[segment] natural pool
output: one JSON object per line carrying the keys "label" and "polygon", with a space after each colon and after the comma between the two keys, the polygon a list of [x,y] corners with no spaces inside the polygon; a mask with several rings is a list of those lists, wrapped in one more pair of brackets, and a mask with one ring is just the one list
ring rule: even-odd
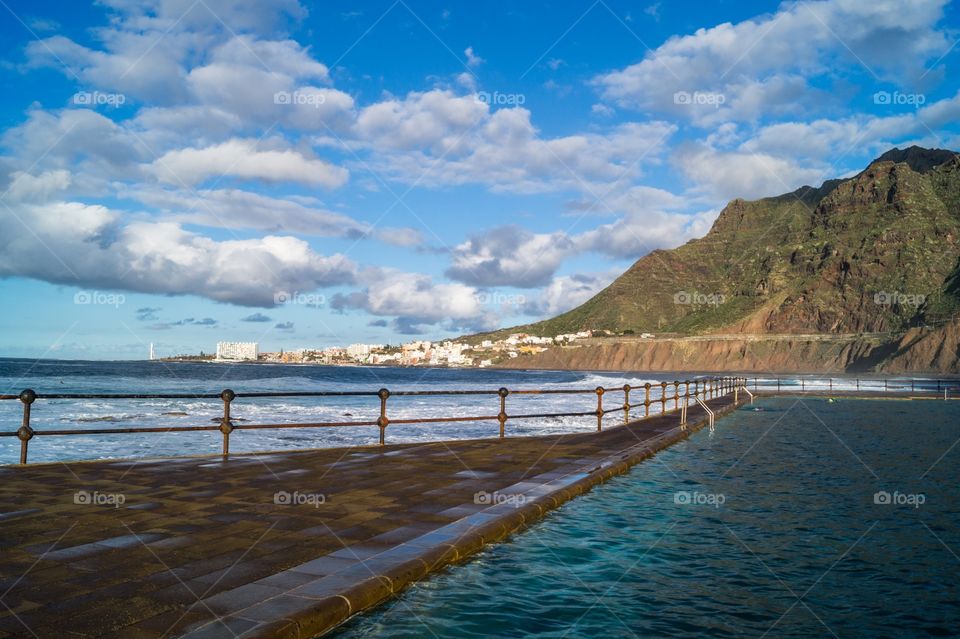
{"label": "natural pool", "polygon": [[762,411],[742,409],[718,422],[716,432],[701,431],[616,479],[571,502],[535,526],[477,557],[410,588],[398,599],[341,627],[336,637],[788,637],[956,637],[960,623],[960,498],[957,480],[960,463],[960,402],[802,399],[784,398],[757,401]]}

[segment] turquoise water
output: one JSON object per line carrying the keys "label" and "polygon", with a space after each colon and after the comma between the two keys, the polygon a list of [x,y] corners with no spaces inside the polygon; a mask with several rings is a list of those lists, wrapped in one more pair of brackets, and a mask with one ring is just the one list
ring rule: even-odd
{"label": "turquoise water", "polygon": [[960,633],[960,497],[956,480],[960,466],[960,402],[839,401],[778,399],[758,402],[764,411],[741,410],[719,421],[715,434],[704,430],[567,505],[512,540],[414,586],[397,599],[341,628],[336,637],[543,637],[948,637]]}

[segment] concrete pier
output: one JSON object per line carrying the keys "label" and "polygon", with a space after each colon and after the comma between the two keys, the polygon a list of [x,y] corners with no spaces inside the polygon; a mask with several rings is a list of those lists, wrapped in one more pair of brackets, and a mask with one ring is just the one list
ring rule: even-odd
{"label": "concrete pier", "polygon": [[[166,637],[314,637],[442,567],[461,560],[540,518],[552,509],[706,425],[708,416],[701,406],[690,406],[687,427],[681,429],[677,412],[595,432],[522,438],[472,440],[230,456],[59,463],[0,468],[0,637],[121,637],[131,639]],[[732,394],[708,403],[720,415],[734,408]]]}

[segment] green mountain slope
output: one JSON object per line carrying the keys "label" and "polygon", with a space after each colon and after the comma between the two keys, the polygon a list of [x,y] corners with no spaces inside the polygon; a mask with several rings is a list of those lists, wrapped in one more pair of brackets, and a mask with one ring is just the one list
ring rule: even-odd
{"label": "green mountain slope", "polygon": [[853,178],[827,181],[820,188],[804,187],[792,193],[756,201],[734,200],[725,207],[707,235],[675,249],[655,251],[637,261],[628,271],[586,303],[552,319],[500,331],[492,335],[521,331],[539,335],[552,335],[590,329],[615,332],[701,334],[715,332],[778,333],[847,333],[901,331],[919,324],[940,322],[960,312],[960,157],[953,152],[913,147],[888,151]]}

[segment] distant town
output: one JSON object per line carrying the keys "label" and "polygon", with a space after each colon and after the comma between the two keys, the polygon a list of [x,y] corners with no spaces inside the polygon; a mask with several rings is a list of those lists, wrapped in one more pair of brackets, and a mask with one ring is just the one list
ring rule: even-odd
{"label": "distant town", "polygon": [[538,353],[553,345],[565,345],[594,336],[591,330],[550,337],[544,337],[520,333],[512,334],[503,339],[478,341],[472,344],[457,340],[428,341],[418,340],[399,345],[358,343],[345,346],[336,346],[319,349],[303,348],[273,352],[261,351],[258,342],[218,342],[215,354],[183,355],[158,358],[151,344],[150,358],[171,361],[254,362],[298,364],[336,365],[440,366],[457,367],[488,367],[523,354]]}

